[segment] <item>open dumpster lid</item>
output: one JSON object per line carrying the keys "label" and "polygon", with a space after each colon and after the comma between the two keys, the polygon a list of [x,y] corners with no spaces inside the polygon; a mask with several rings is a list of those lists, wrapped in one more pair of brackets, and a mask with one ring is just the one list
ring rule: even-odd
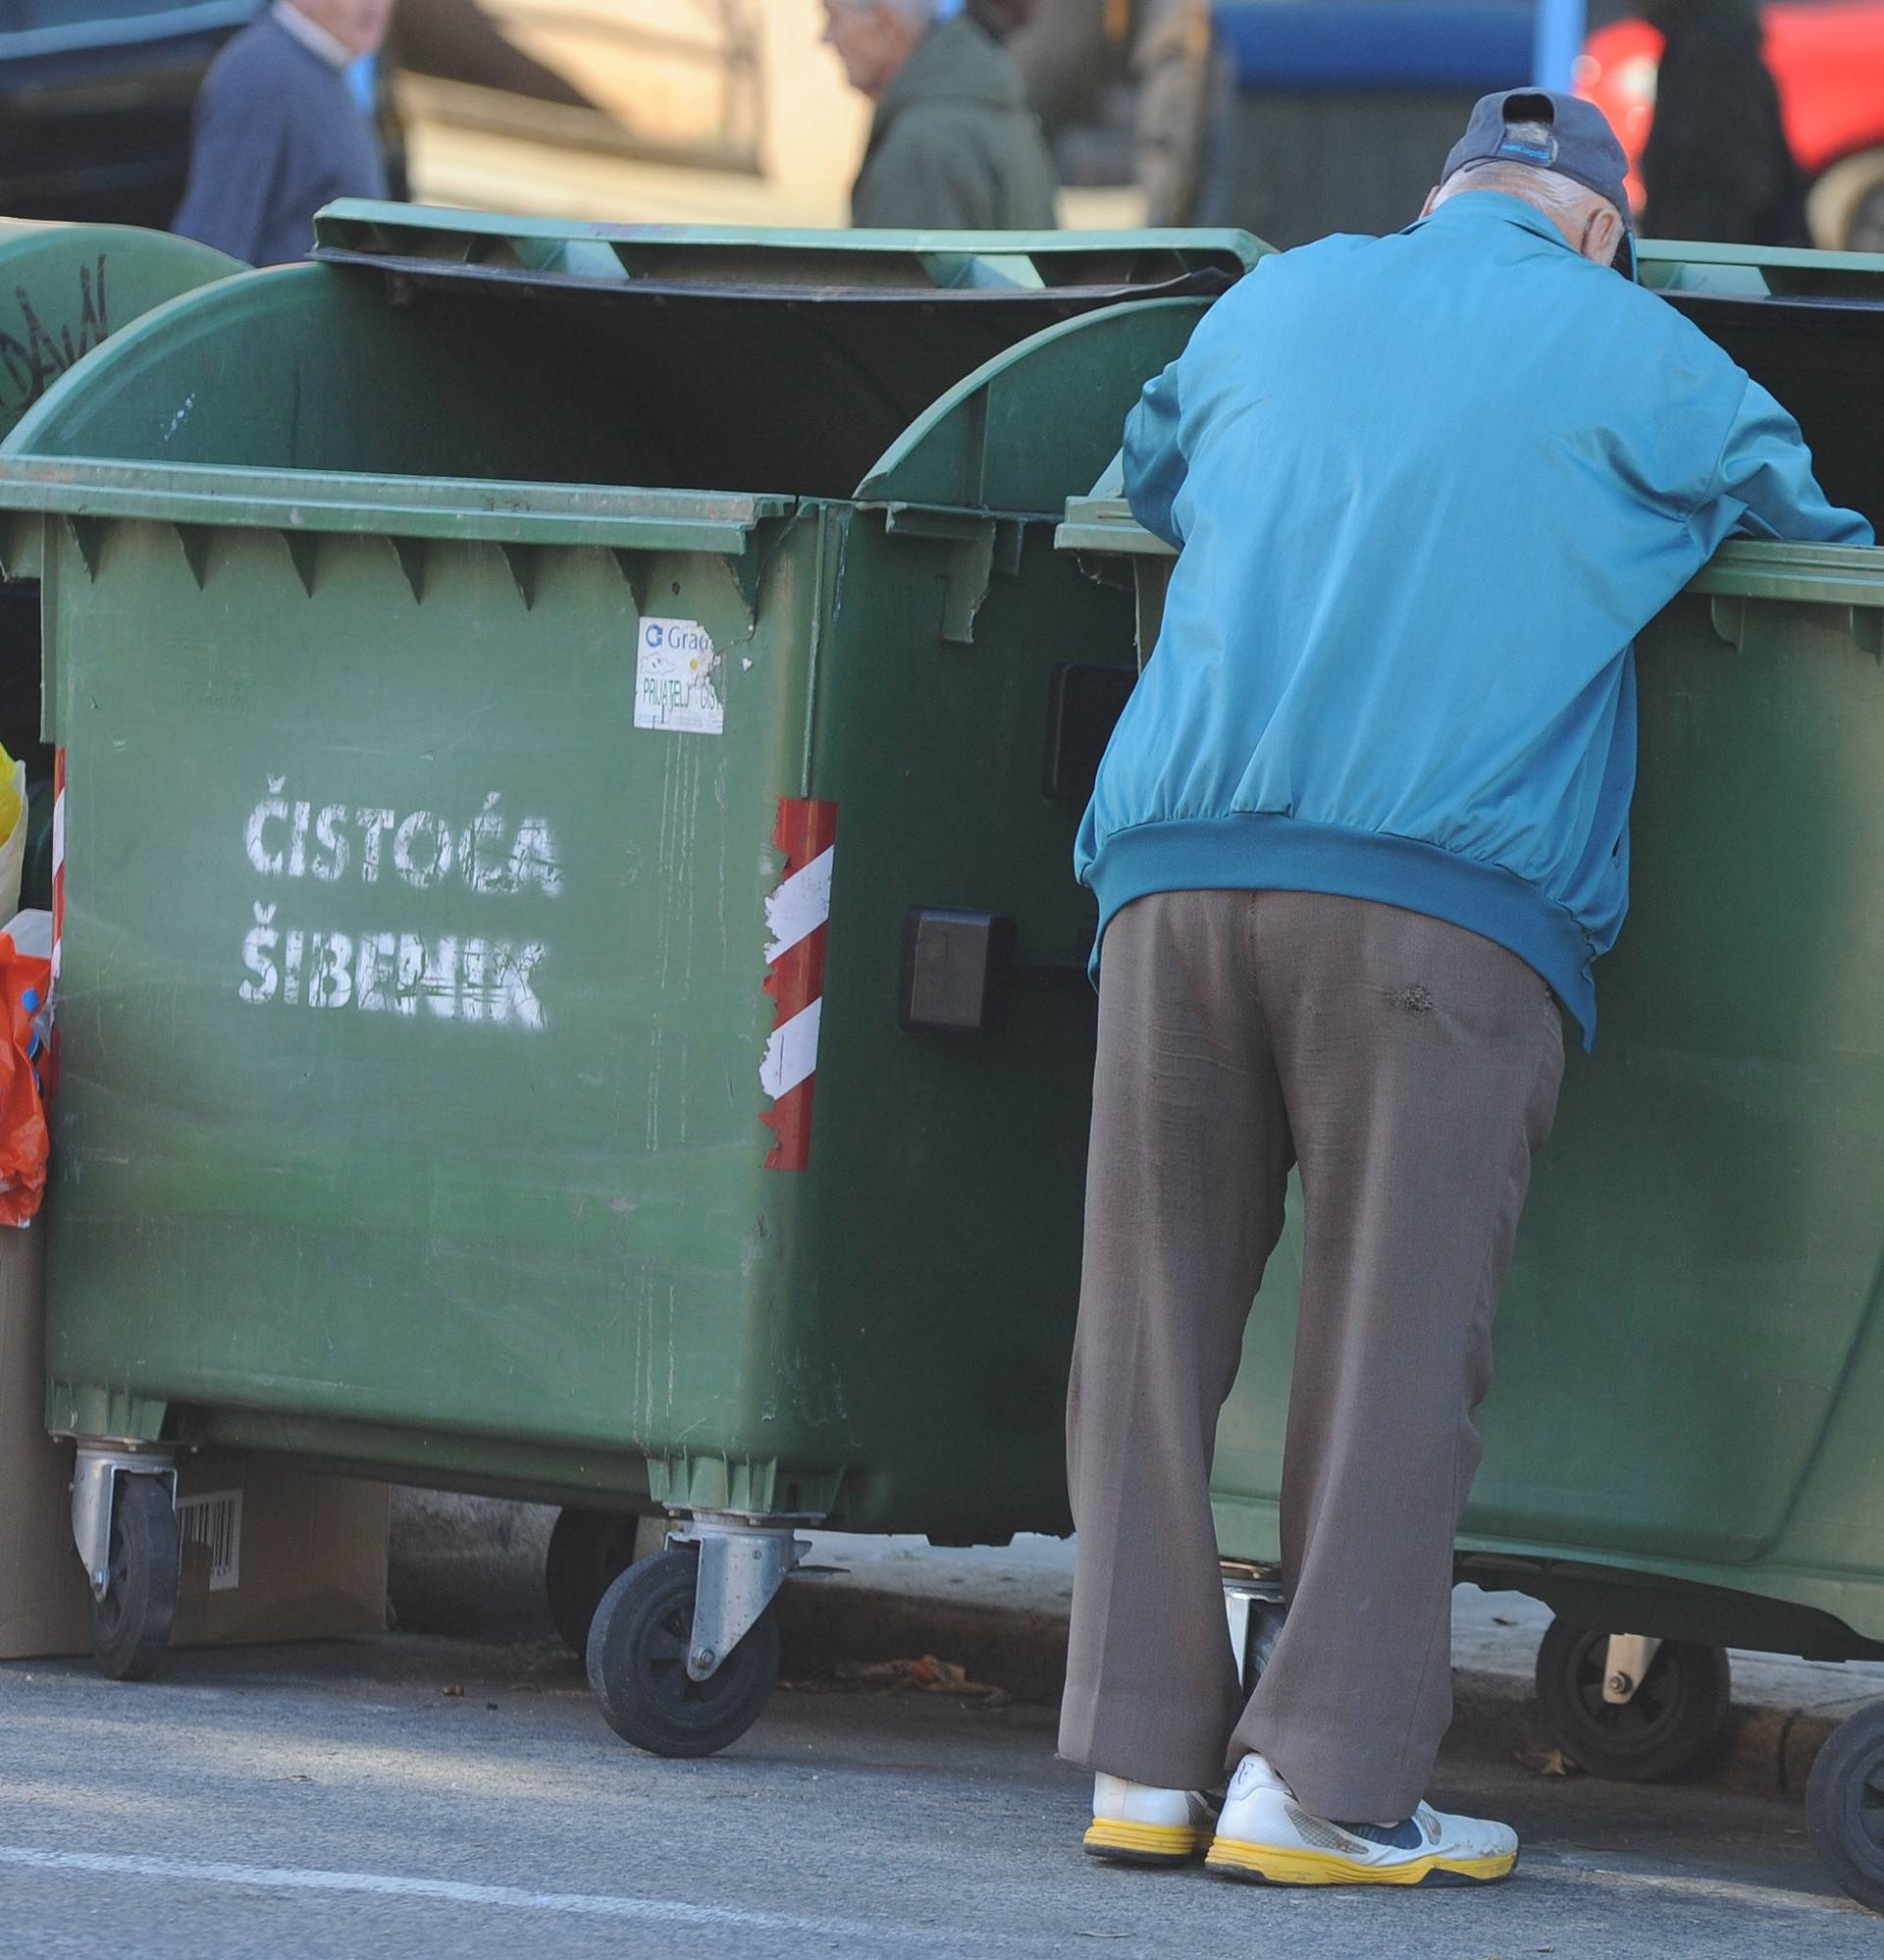
{"label": "open dumpster lid", "polygon": [[905,303],[982,306],[1004,303],[1038,310],[1040,326],[1078,311],[1131,297],[1219,292],[1252,267],[1268,248],[1239,230],[1018,234],[760,230],[569,222],[342,199],[316,218],[314,258],[326,263],[377,269],[397,283],[426,287],[465,283],[538,290],[568,289],[824,305]]}
{"label": "open dumpster lid", "polygon": [[237,262],[193,240],[119,226],[44,223],[0,219],[0,439],[76,362],[118,329],[176,295],[242,269]]}
{"label": "open dumpster lid", "polygon": [[1884,256],[1651,240],[1640,246],[1642,283],[1662,294],[1772,393],[1797,418],[1813,453],[1818,480],[1832,501],[1858,509],[1884,529]]}
{"label": "open dumpster lid", "polygon": [[1711,297],[1804,302],[1815,304],[1851,302],[1884,305],[1884,255],[1681,241],[1644,240],[1637,245],[1642,284],[1666,294],[1704,294]]}
{"label": "open dumpster lid", "polygon": [[373,204],[337,206],[322,216],[317,260],[224,281],[138,323],[43,401],[9,444],[16,452],[279,472],[624,487],[659,492],[847,498],[906,432],[966,378],[1042,332],[1105,311],[1205,305],[1187,281],[1221,289],[1265,249],[1240,234],[1146,234],[1107,238],[706,233],[545,222]]}

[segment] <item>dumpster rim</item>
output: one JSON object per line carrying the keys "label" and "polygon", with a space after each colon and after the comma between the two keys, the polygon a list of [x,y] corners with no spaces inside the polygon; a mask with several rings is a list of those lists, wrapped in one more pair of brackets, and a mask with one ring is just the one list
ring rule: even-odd
{"label": "dumpster rim", "polygon": [[620,486],[330,472],[272,471],[237,465],[158,463],[0,451],[0,511],[296,533],[411,537],[433,540],[744,554],[753,531],[766,521],[791,516],[802,500],[787,494],[668,491]]}
{"label": "dumpster rim", "polygon": [[[1884,254],[1823,250],[1807,247],[1759,246],[1706,241],[1657,238],[1639,240],[1636,249],[1639,269],[1656,265],[1734,269],[1804,271],[1869,274],[1878,278],[1880,303],[1884,303]],[[1642,282],[1649,290],[1659,291],[1664,289],[1645,276]],[[1705,288],[1686,289],[1701,292]]]}
{"label": "dumpster rim", "polygon": [[[1709,595],[1806,603],[1835,603],[1884,608],[1884,547],[1831,546],[1735,538],[1724,543],[1682,590]],[[1178,551],[1136,521],[1125,499],[1087,496],[1070,499],[1055,537],[1057,550],[1112,556],[1177,558]],[[1776,582],[1789,589],[1773,590]]]}

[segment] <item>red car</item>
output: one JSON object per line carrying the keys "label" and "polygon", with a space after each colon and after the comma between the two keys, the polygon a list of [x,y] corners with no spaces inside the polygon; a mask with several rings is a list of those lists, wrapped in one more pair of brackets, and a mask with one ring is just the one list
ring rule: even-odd
{"label": "red car", "polygon": [[[1807,213],[1815,242],[1823,248],[1884,252],[1884,0],[1775,0],[1762,8],[1766,58],[1776,81],[1789,142],[1810,185]],[[1629,18],[1592,34],[1577,70],[1578,91],[1602,109],[1636,166],[1652,123],[1662,35],[1640,19]],[[1630,191],[1640,209],[1644,187],[1632,169]]]}

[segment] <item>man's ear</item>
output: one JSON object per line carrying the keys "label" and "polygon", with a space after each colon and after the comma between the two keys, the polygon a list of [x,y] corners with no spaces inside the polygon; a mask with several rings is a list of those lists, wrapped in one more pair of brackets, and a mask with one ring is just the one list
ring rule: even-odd
{"label": "man's ear", "polygon": [[1435,185],[1429,191],[1419,214],[1421,219],[1431,216],[1437,204],[1439,197],[1439,186]]}
{"label": "man's ear", "polygon": [[1611,207],[1605,206],[1589,220],[1581,247],[1582,254],[1596,263],[1606,267],[1612,264],[1623,236],[1624,226],[1620,215]]}

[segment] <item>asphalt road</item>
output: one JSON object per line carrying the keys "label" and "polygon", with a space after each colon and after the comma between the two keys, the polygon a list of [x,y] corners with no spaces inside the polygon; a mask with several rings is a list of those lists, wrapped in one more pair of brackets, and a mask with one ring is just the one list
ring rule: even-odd
{"label": "asphalt road", "polygon": [[578,1666],[548,1643],[480,1644],[403,1634],[293,1649],[178,1653],[159,1683],[119,1687],[75,1662],[0,1666],[0,1956],[399,1956],[399,1960],[610,1954],[782,1956],[1156,1954],[1492,1960],[1810,1954],[1820,1960],[1884,1952],[1884,1924],[1844,1903],[1814,1866],[1797,1806],[1691,1788],[1636,1790],[1542,1776],[1513,1763],[1446,1761],[1436,1798],[1512,1820],[1528,1845],[1518,1878],[1483,1892],[1337,1893],[1242,1888],[1193,1873],[1146,1874],[1102,1867],[1079,1854],[1086,1779],[1053,1758],[1049,1716],[915,1695],[780,1692],[757,1730],[721,1758],[663,1764],[619,1744],[593,1712]]}

